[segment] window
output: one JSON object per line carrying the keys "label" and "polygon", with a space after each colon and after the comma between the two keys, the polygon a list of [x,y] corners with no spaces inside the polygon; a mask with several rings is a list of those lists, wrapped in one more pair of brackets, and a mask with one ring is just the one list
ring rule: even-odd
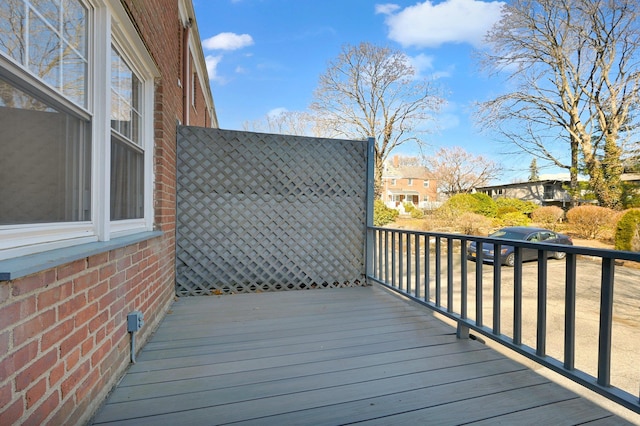
{"label": "window", "polygon": [[142,135],[140,125],[142,119],[140,110],[142,89],[140,80],[123,59],[117,50],[112,47],[111,56],[111,147],[110,216],[111,220],[116,220],[140,218],[144,217],[144,150],[141,144]]}
{"label": "window", "polygon": [[413,180],[414,179],[410,178],[408,180],[408,186],[412,186],[413,184]]}
{"label": "window", "polygon": [[[152,174],[153,80],[158,75],[154,63],[119,2],[102,2],[96,7],[82,0],[13,0],[0,2],[0,125],[2,132],[0,163],[0,200],[0,259],[4,259],[85,242],[107,240],[115,236],[152,229]],[[118,25],[109,28],[110,15]]]}
{"label": "window", "polygon": [[543,199],[547,200],[555,198],[554,197],[555,193],[554,186],[550,184],[546,184],[543,188]]}
{"label": "window", "polygon": [[394,186],[396,185],[396,179],[391,179],[391,185]]}
{"label": "window", "polygon": [[426,189],[427,188],[430,186],[430,182],[427,180],[426,179],[423,183],[423,185]]}

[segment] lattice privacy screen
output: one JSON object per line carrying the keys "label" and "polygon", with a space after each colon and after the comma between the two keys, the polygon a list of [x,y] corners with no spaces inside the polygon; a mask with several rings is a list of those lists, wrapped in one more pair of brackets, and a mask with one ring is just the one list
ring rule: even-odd
{"label": "lattice privacy screen", "polygon": [[177,295],[182,296],[316,288],[358,285],[363,282],[365,247],[367,142],[266,134],[191,127],[180,127],[178,137],[177,217]]}

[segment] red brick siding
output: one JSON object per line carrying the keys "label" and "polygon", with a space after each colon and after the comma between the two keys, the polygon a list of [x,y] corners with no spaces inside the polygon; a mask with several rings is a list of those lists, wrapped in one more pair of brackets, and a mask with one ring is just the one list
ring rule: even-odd
{"label": "red brick siding", "polygon": [[83,420],[96,408],[130,361],[129,336],[126,329],[126,315],[132,310],[144,311],[146,324],[139,334],[139,341],[144,342],[167,308],[173,296],[173,249],[164,238],[157,238],[124,248],[82,259],[60,267],[10,282],[1,282],[4,296],[0,308],[0,348],[2,355],[0,362],[0,414],[4,424],[20,423],[29,424],[71,424],[70,419]]}
{"label": "red brick siding", "polygon": [[[86,423],[129,364],[130,339],[126,329],[126,314],[137,309],[144,313],[145,325],[136,337],[139,347],[145,342],[168,308],[174,296],[176,179],[176,122],[183,119],[183,94],[177,79],[183,80],[182,51],[183,29],[179,19],[177,0],[122,0],[158,67],[161,76],[155,83],[154,128],[154,191],[155,225],[165,234],[161,237],[83,259],[29,276],[7,282],[0,282],[0,421],[3,425],[20,424],[72,425]],[[206,106],[202,89],[198,82],[196,106],[190,113],[197,125],[206,125]]]}

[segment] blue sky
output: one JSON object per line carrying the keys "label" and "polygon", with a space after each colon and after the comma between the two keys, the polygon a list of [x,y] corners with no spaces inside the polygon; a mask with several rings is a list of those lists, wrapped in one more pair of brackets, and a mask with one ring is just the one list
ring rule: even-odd
{"label": "blue sky", "polygon": [[[502,2],[473,0],[413,1],[400,0],[391,3],[357,0],[193,0],[220,126],[226,129],[243,130],[243,123],[262,119],[273,110],[305,111],[310,103],[320,75],[326,70],[328,61],[338,56],[344,44],[356,45],[363,41],[399,49],[407,54],[420,74],[435,79],[444,90],[447,105],[438,116],[439,131],[425,137],[427,155],[440,147],[460,146],[476,155],[482,155],[504,166],[506,172],[492,183],[502,183],[527,179],[531,157],[516,158],[502,153],[512,150],[487,134],[481,134],[472,116],[474,102],[488,99],[501,91],[504,81],[498,78],[491,78],[479,71],[471,52],[482,47],[483,35],[500,16]],[[417,155],[416,146],[401,146],[394,152],[403,155]],[[541,173],[554,171],[541,169]]]}

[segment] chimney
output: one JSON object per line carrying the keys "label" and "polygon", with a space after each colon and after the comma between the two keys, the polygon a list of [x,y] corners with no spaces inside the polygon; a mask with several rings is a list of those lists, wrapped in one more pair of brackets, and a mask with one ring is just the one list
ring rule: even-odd
{"label": "chimney", "polygon": [[399,166],[399,157],[398,155],[394,155],[393,158],[393,166],[394,168],[398,168]]}

